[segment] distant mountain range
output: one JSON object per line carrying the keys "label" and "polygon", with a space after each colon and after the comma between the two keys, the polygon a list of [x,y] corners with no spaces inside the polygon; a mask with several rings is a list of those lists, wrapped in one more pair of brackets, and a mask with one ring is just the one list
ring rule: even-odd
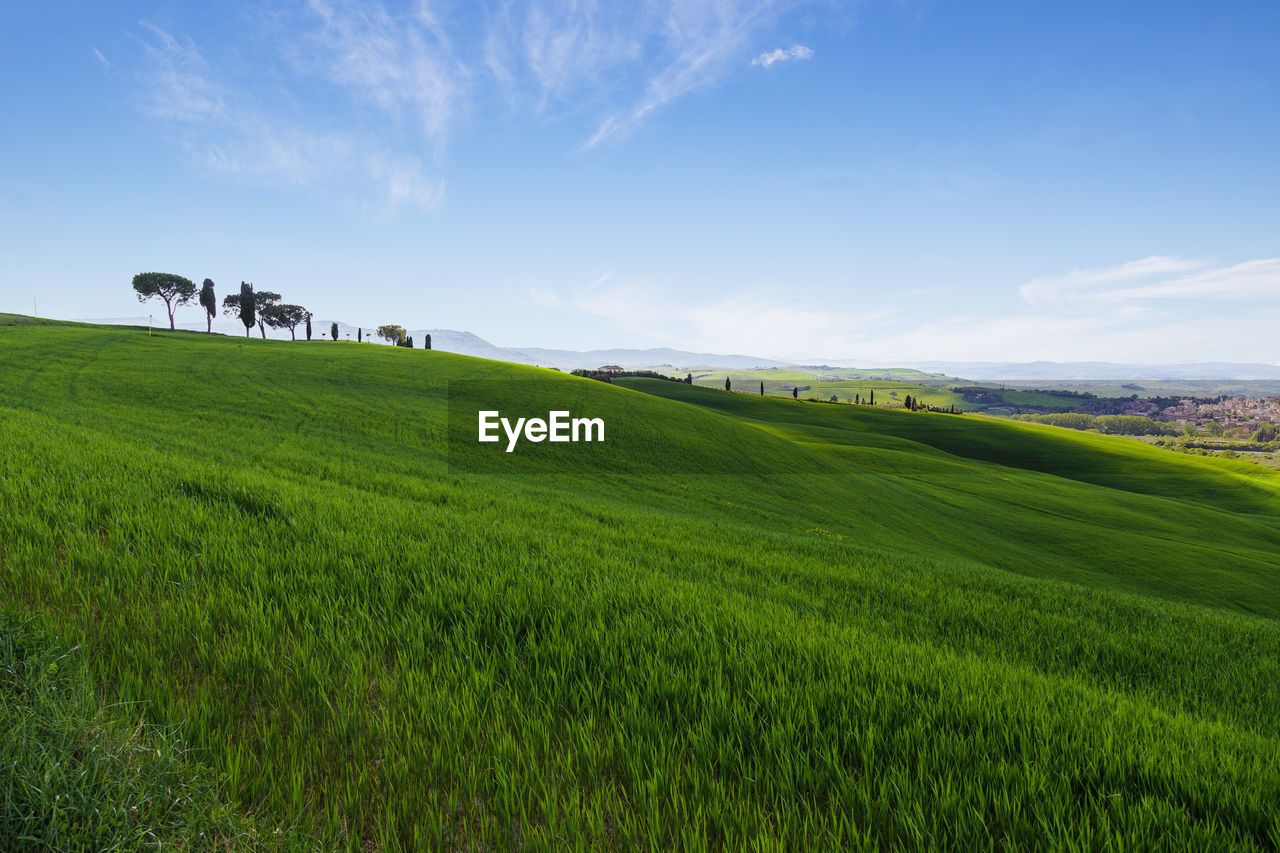
{"label": "distant mountain range", "polygon": [[612,349],[581,351],[528,347],[498,347],[471,333],[446,330],[418,330],[409,332],[419,344],[429,332],[432,336],[433,348],[457,353],[526,364],[556,367],[564,370],[591,369],[610,364],[626,367],[670,367],[711,366],[738,369],[785,367],[789,363],[755,356],[700,353],[664,348],[640,349]]}
{"label": "distant mountain range", "polygon": [[[562,370],[591,369],[610,364],[626,367],[687,366],[710,366],[738,369],[785,367],[789,363],[754,356],[688,352],[666,348],[640,349],[614,349],[581,351],[528,347],[498,347],[470,332],[441,329],[409,329],[406,333],[414,338],[415,346],[422,347],[427,334],[431,334],[433,349],[497,360],[539,366],[556,367]],[[244,327],[235,320],[214,320],[213,331],[227,335],[244,336]],[[83,322],[119,325],[148,325],[147,316],[84,320]],[[316,318],[313,322],[313,338],[329,337],[332,320]],[[357,326],[338,321],[339,338],[356,340]],[[177,328],[192,331],[205,331],[205,323],[177,323]],[[267,329],[267,338],[289,340],[289,332]],[[363,327],[365,338],[380,344],[373,327]],[[256,328],[251,335],[258,337],[259,333]],[[298,337],[304,336],[299,326]],[[155,328],[164,327],[160,321]]]}
{"label": "distant mountain range", "polygon": [[[1104,362],[990,362],[908,361],[889,365],[881,363],[853,363],[841,359],[827,364],[865,368],[888,367],[908,368],[978,381],[1014,380],[1280,380],[1280,365],[1253,363],[1205,362],[1163,365],[1147,365]],[[747,355],[702,353],[665,348],[639,349],[612,349],[581,351],[530,347],[499,347],[470,332],[442,329],[417,329],[408,331],[419,348],[430,333],[434,349],[490,359],[569,370],[581,368],[589,369],[611,364],[629,368],[644,367],[671,368],[714,367],[745,370],[793,366],[797,363]],[[243,335],[243,327],[234,320],[214,321],[214,331],[235,336]],[[94,323],[147,325],[147,317],[136,317],[87,320]],[[328,337],[332,320],[313,320],[313,336]],[[338,322],[340,339],[356,339],[357,326]],[[204,323],[179,323],[179,329],[204,331]],[[288,333],[268,330],[268,338],[289,339]],[[365,336],[374,337],[374,329],[365,327]]]}

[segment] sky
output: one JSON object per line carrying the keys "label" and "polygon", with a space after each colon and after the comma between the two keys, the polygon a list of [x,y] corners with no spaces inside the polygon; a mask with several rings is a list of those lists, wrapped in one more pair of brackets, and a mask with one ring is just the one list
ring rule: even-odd
{"label": "sky", "polygon": [[[219,298],[247,280],[306,306],[325,322],[468,330],[498,345],[564,348],[663,347],[844,364],[967,361],[1280,362],[1280,2],[1091,2],[702,0],[466,2],[268,2],[206,4],[102,1],[0,3],[0,311],[79,319],[141,317],[164,306],[137,304],[129,283],[136,272],[159,270],[215,282]],[[179,322],[202,320],[195,306],[178,310]]]}

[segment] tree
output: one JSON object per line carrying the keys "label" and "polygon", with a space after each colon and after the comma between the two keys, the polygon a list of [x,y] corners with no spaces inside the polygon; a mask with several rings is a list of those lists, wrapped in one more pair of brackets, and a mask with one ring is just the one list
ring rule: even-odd
{"label": "tree", "polygon": [[692,385],[693,383],[693,378],[691,373],[688,373],[685,380],[685,384]]}
{"label": "tree", "polygon": [[861,404],[861,399],[860,394],[855,394],[855,404]]}
{"label": "tree", "polygon": [[432,346],[431,336],[429,333],[425,335],[424,344],[424,349],[431,350]]}
{"label": "tree", "polygon": [[407,336],[404,342],[403,346],[407,348],[414,348],[414,344],[412,336]]}
{"label": "tree", "polygon": [[306,340],[309,341],[312,339],[312,329],[311,322],[312,316],[310,312],[307,312],[306,319]]}
{"label": "tree", "polygon": [[195,284],[187,278],[173,274],[154,272],[137,273],[131,282],[140,303],[153,298],[161,298],[165,303],[171,330],[175,329],[174,320],[174,312],[178,306],[191,303],[197,292]]}
{"label": "tree", "polygon": [[252,284],[241,281],[240,294],[230,294],[224,297],[223,304],[224,314],[236,317],[244,324],[246,337],[250,336],[248,331],[256,324],[256,296]]}
{"label": "tree", "polygon": [[760,383],[760,396],[764,396],[764,384],[762,380]]}
{"label": "tree", "polygon": [[331,323],[330,335],[333,341],[337,341],[339,333],[338,325],[335,321]]}
{"label": "tree", "polygon": [[283,303],[271,303],[262,307],[259,313],[260,322],[270,326],[274,329],[290,329],[291,339],[296,341],[296,327],[309,319],[309,314],[303,306]]}
{"label": "tree", "polygon": [[214,290],[214,283],[211,279],[207,278],[203,281],[199,296],[199,303],[205,310],[207,317],[207,333],[211,333],[211,326],[212,318],[216,315],[218,307]]}
{"label": "tree", "polygon": [[265,339],[266,318],[272,313],[272,306],[281,301],[281,294],[270,291],[260,291],[255,293],[255,309],[257,313],[257,323],[261,337]]}
{"label": "tree", "polygon": [[731,382],[730,378],[726,377],[725,384],[725,391],[731,391]]}
{"label": "tree", "polygon": [[798,399],[798,387],[794,386],[793,387],[793,399]]}
{"label": "tree", "polygon": [[402,345],[406,334],[403,327],[393,324],[378,326],[377,332],[378,336],[394,345]]}
{"label": "tree", "polygon": [[869,393],[869,405],[875,406],[874,388]]}
{"label": "tree", "polygon": [[362,341],[362,328],[358,327],[357,332],[357,341],[360,342]]}

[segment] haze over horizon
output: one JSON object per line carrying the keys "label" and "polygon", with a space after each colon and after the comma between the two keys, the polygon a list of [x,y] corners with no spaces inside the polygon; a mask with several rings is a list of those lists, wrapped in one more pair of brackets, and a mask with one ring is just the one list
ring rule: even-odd
{"label": "haze over horizon", "polygon": [[9,132],[0,141],[0,311],[84,318],[163,313],[132,299],[131,275],[152,268],[216,281],[220,298],[246,279],[326,316],[362,323],[468,330],[498,344],[575,349],[653,348],[873,363],[1060,361],[1277,363],[1280,279],[1278,67],[1272,54],[1280,7],[1260,4],[1034,4],[663,2],[634,8],[556,3],[370,3],[318,1],[197,7],[165,2],[0,8],[0,39]]}

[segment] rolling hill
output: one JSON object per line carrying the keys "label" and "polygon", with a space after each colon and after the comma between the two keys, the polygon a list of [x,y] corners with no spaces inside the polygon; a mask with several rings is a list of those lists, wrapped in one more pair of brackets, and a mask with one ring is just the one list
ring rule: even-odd
{"label": "rolling hill", "polygon": [[[83,651],[104,708],[186,739],[193,777],[221,779],[220,795],[252,830],[235,823],[241,847],[734,849],[1027,848],[1273,849],[1280,841],[1280,741],[1280,476],[1244,462],[1169,454],[1135,442],[1018,422],[764,398],[643,378],[606,383],[456,354],[319,341],[303,343],[67,325],[0,326],[0,594],[5,614]],[[479,401],[526,418],[563,408],[606,421],[605,443],[480,447],[472,430]]]}

